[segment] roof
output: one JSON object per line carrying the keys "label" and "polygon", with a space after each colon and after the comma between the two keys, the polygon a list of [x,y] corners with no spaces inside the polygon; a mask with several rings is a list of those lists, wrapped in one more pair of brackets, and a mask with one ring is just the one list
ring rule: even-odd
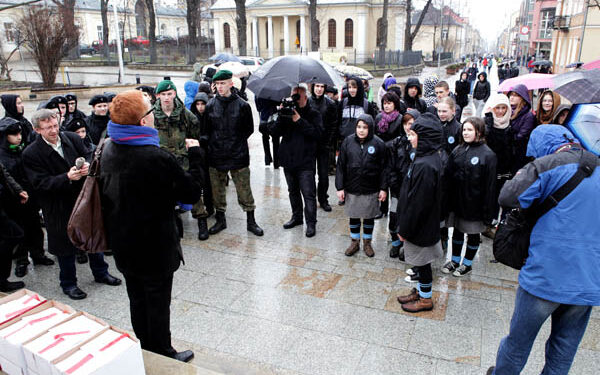
{"label": "roof", "polygon": [[[250,9],[255,8],[278,7],[282,7],[298,5],[308,6],[309,2],[308,0],[246,0],[246,7]],[[317,5],[365,4],[382,4],[383,0],[317,0]],[[214,10],[226,10],[235,9],[235,0],[217,0],[214,5],[209,9]],[[390,6],[404,5],[403,0],[390,0]]]}
{"label": "roof", "polygon": [[[440,25],[440,17],[441,19],[440,9],[430,6],[423,20],[422,25],[427,25],[431,26],[436,25]],[[443,25],[463,25],[466,21],[457,15],[451,10],[445,8],[443,19]],[[417,23],[422,12],[423,11],[417,11],[413,12],[411,21],[413,25]]]}
{"label": "roof", "polygon": [[[186,17],[186,11],[175,7],[155,6],[155,11],[157,15],[167,16],[171,16]],[[83,10],[87,10],[100,11],[100,0],[76,0],[75,9]],[[23,3],[23,0],[0,0],[0,4],[4,4],[8,5],[17,4]],[[45,4],[52,7],[56,6],[52,1],[46,0]],[[124,7],[118,7],[118,11],[121,13],[125,12]],[[109,11],[113,11],[111,5],[109,2]],[[133,9],[128,9],[127,12],[133,13]]]}

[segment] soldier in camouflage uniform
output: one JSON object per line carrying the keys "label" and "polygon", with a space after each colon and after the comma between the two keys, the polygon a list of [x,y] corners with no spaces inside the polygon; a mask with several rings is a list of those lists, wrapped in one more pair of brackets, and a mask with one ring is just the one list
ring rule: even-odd
{"label": "soldier in camouflage uniform", "polygon": [[[158,130],[161,148],[167,150],[175,156],[179,164],[187,171],[189,165],[188,154],[185,145],[185,138],[199,139],[200,135],[200,127],[198,122],[196,116],[186,109],[182,101],[178,98],[175,84],[169,80],[163,80],[157,85],[156,90],[157,99],[154,105],[155,128]],[[202,198],[192,206],[192,215],[198,222],[198,240],[206,240],[209,236],[207,225],[207,219],[208,215]],[[182,226],[179,220],[181,234],[183,233]]]}

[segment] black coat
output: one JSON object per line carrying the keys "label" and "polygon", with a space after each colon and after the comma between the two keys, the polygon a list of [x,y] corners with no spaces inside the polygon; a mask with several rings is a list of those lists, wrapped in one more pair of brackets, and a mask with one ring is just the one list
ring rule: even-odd
{"label": "black coat", "polygon": [[462,137],[462,127],[460,123],[456,119],[456,117],[453,117],[452,121],[442,122],[443,136],[443,148],[449,156],[454,149],[454,148],[458,146]]}
{"label": "black coat", "polygon": [[389,172],[388,182],[391,196],[398,197],[402,182],[410,164],[410,152],[412,147],[406,135],[403,134],[387,144]]}
{"label": "black coat", "polygon": [[465,81],[457,80],[455,84],[456,102],[461,108],[465,108],[468,104],[469,100],[468,101],[468,96],[470,92],[470,83],[469,81]]}
{"label": "black coat", "polygon": [[205,115],[207,118],[206,126],[208,138],[208,158],[210,166],[222,171],[229,170],[237,170],[249,166],[250,160],[247,140],[254,131],[254,126],[252,112],[249,104],[235,94],[233,92],[229,97],[217,96],[211,99],[207,105]]}
{"label": "black coat", "polygon": [[19,121],[21,127],[22,141],[27,145],[33,142],[37,136],[37,133],[33,129],[32,124],[25,118],[23,114],[18,113],[16,106],[16,101],[19,95],[9,94],[1,95],[1,102],[5,109],[5,117],[9,117]]}
{"label": "black coat", "polygon": [[71,132],[60,132],[60,137],[64,155],[63,159],[40,135],[23,153],[23,162],[27,176],[38,198],[38,202],[42,208],[46,224],[49,252],[54,255],[63,256],[75,254],[76,249],[67,236],[67,226],[72,210],[83,184],[84,179],[77,181],[70,181],[67,176],[67,172],[75,165],[75,160],[79,157],[83,157],[90,161],[92,151],[85,147],[79,135]]}
{"label": "black coat", "polygon": [[200,148],[196,147],[189,150],[189,173],[184,171],[172,154],[155,146],[138,146],[122,145],[109,142],[103,150],[101,165],[101,185],[103,212],[109,247],[113,250],[117,267],[123,274],[141,278],[163,278],[173,273],[178,267],[183,258],[174,210],[175,202],[192,203],[199,201],[203,181]]}
{"label": "black coat", "polygon": [[102,138],[103,133],[105,138],[107,133],[105,133],[110,116],[108,114],[105,116],[98,116],[93,113],[85,119],[87,127],[88,132],[93,144],[98,145],[101,138]]}
{"label": "black coat", "polygon": [[[427,108],[426,102],[421,98],[422,94],[422,90],[420,82],[417,78],[412,77],[407,79],[407,82],[404,90],[403,101],[408,109],[414,109],[422,113],[426,112]],[[417,88],[417,93],[416,97],[411,97],[408,93],[408,89],[412,87]]]}
{"label": "black coat", "polygon": [[[487,80],[483,81],[477,80],[477,81],[474,87],[473,96],[474,99],[479,100],[487,101],[491,93],[490,84]],[[486,73],[482,73],[480,74],[484,74]]]}
{"label": "black coat", "polygon": [[450,156],[447,170],[449,185],[449,209],[459,218],[470,221],[482,221],[490,224],[494,215],[494,208],[496,177],[496,154],[484,143],[474,143],[472,144],[462,144],[454,150]]}
{"label": "black coat", "polygon": [[398,233],[404,238],[415,245],[423,247],[433,245],[440,241],[440,229],[442,186],[442,162],[440,154],[442,130],[437,119],[432,114],[424,114],[415,121],[412,127],[419,136],[417,148],[414,152],[413,160],[404,177],[398,198]]}
{"label": "black coat", "polygon": [[397,118],[393,122],[389,124],[387,131],[383,133],[379,132],[378,124],[384,114],[380,113],[375,117],[375,134],[386,143],[393,140],[398,137],[404,134],[404,130],[402,124],[402,114],[399,114]]}
{"label": "black coat", "polygon": [[374,127],[372,118],[368,115],[361,115],[358,120],[364,120],[369,126],[369,134],[362,144],[356,134],[346,137],[341,145],[337,163],[335,184],[338,191],[343,190],[347,193],[358,195],[372,194],[387,189],[388,185],[387,160],[387,156],[385,143],[381,139],[374,135]]}
{"label": "black coat", "polygon": [[75,108],[75,112],[71,113],[66,113],[63,123],[64,130],[66,130],[71,122],[74,120],[79,119],[86,121],[87,116],[81,111]]}
{"label": "black coat", "polygon": [[325,95],[317,97],[313,94],[309,100],[310,106],[315,110],[320,113],[322,121],[323,131],[319,139],[318,146],[320,148],[325,148],[330,146],[337,137],[338,131],[338,124],[337,103]]}
{"label": "black coat", "polygon": [[322,138],[323,130],[321,115],[308,104],[304,107],[297,110],[301,117],[297,122],[293,122],[291,118],[279,115],[276,121],[269,124],[269,133],[277,137],[282,136],[278,153],[280,165],[289,170],[314,170],[316,165],[317,145]]}
{"label": "black coat", "polygon": [[497,156],[497,164],[496,171],[498,175],[507,175],[503,178],[508,178],[508,174],[512,174],[512,170],[514,165],[515,151],[514,137],[511,127],[507,126],[505,129],[501,129],[493,127],[493,117],[492,113],[485,113],[486,131],[486,142],[488,146]]}
{"label": "black coat", "polygon": [[[14,204],[18,204],[19,198],[18,194],[23,191],[19,184],[13,179],[3,165],[0,162],[0,237],[0,241],[19,239],[23,237],[23,231],[15,222],[8,217],[3,208],[3,201],[8,201],[17,202]],[[8,270],[10,273],[10,266]]]}

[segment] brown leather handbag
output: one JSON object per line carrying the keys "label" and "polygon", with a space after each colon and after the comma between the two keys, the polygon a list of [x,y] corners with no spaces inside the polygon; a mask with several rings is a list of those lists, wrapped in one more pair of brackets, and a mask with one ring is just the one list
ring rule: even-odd
{"label": "brown leather handbag", "polygon": [[105,252],[108,248],[106,234],[104,226],[101,203],[101,194],[98,180],[100,172],[100,161],[102,152],[104,145],[104,139],[102,139],[99,144],[95,152],[93,160],[89,168],[89,173],[77,199],[68,223],[67,232],[70,240],[76,247],[87,252],[92,253]]}

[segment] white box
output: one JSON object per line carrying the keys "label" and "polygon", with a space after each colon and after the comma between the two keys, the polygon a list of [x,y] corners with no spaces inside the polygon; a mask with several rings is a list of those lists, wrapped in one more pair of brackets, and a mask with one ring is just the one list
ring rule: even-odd
{"label": "white box", "polygon": [[131,335],[115,327],[111,327],[111,329],[105,331],[79,348],[80,349],[70,355],[66,355],[52,362],[56,365],[53,369],[52,375],[113,375],[117,374],[138,375],[145,375],[145,370],[141,347],[139,341]]}
{"label": "white box", "polygon": [[46,299],[38,294],[27,289],[23,289],[0,299],[0,327],[14,319],[18,319],[22,315],[32,309],[42,304]]}
{"label": "white box", "polygon": [[13,320],[1,326],[0,333],[0,352],[4,358],[13,364],[26,369],[26,364],[22,348],[22,344],[31,340],[45,333],[51,328],[63,322],[67,319],[75,314],[75,310],[68,306],[54,301],[48,301],[20,316],[18,320]]}
{"label": "white box", "polygon": [[50,374],[52,370],[52,366],[51,362],[70,352],[74,352],[82,345],[110,327],[105,322],[84,312],[79,312],[61,324],[52,328],[46,333],[28,342],[23,345],[23,351],[28,370],[32,371],[39,374]]}
{"label": "white box", "polygon": [[26,375],[26,369],[18,365],[7,359],[1,355],[0,356],[0,370],[9,375]]}

